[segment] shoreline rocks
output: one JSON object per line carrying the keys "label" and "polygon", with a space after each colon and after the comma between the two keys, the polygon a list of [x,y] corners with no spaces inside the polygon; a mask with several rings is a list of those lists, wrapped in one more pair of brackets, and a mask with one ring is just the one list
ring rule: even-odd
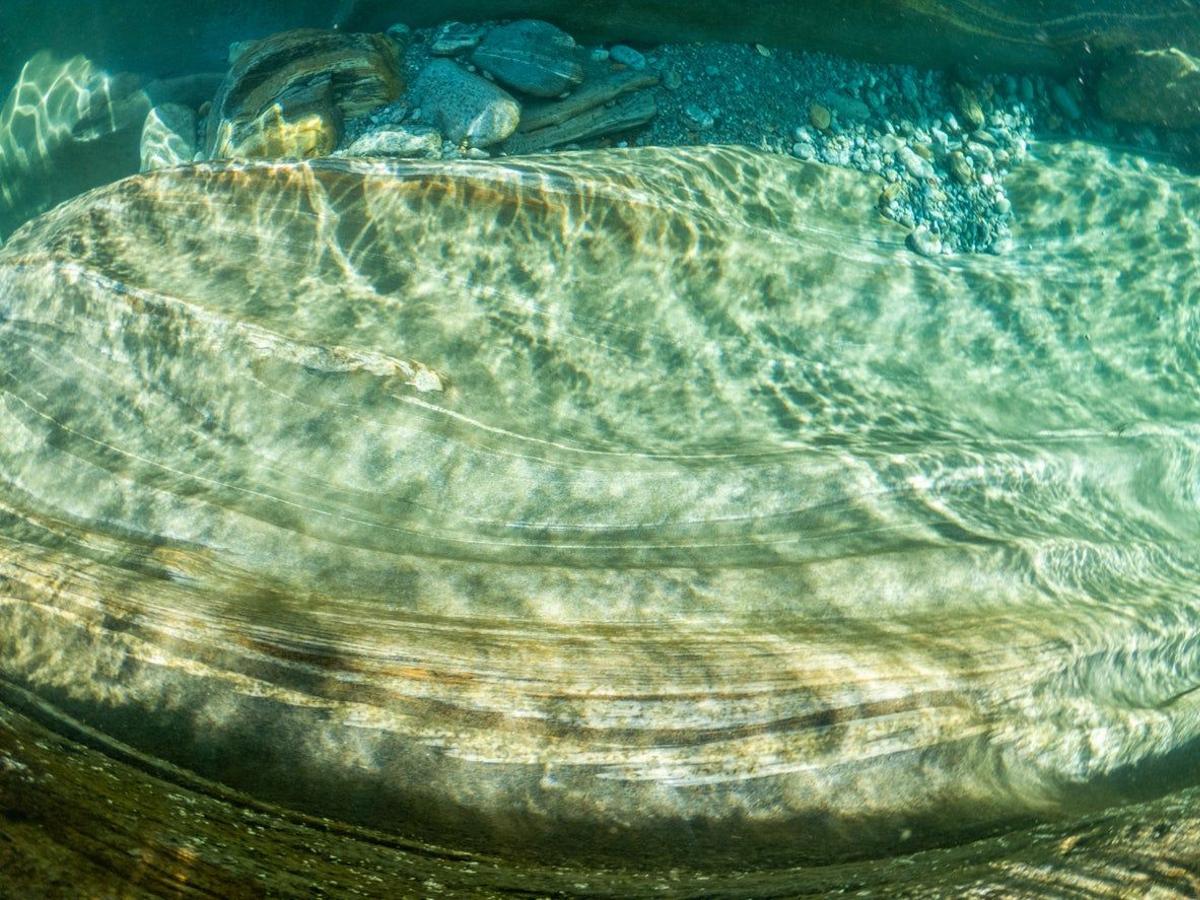
{"label": "shoreline rocks", "polygon": [[583,81],[584,74],[577,47],[573,38],[550,23],[537,20],[522,20],[490,29],[470,56],[472,62],[507,87],[535,97],[547,98],[556,97],[574,88]]}
{"label": "shoreline rocks", "polygon": [[382,34],[350,34],[312,29],[299,29],[270,36],[241,49],[214,99],[206,125],[205,155],[209,158],[270,157],[306,157],[331,153],[340,139],[342,118],[360,115],[396,99],[404,89],[397,44]]}
{"label": "shoreline rocks", "polygon": [[423,71],[413,86],[413,96],[424,116],[436,122],[442,134],[454,144],[463,144],[468,147],[485,148],[504,141],[517,129],[521,112],[520,103],[503,89],[487,80],[466,70],[459,63],[440,57],[431,62]]}

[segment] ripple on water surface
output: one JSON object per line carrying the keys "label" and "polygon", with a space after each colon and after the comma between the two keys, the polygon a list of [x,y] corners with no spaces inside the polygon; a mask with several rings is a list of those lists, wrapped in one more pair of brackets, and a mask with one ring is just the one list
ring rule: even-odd
{"label": "ripple on water surface", "polygon": [[135,750],[275,803],[438,842],[546,856],[742,865],[828,861],[894,850],[900,835],[937,844],[1034,817],[1070,814],[1193,780],[1182,760],[1196,738],[1196,260],[1200,183],[1165,166],[1143,167],[1087,146],[1043,147],[1009,186],[1022,223],[1011,256],[925,259],[904,252],[901,233],[869,212],[879,187],[867,177],[737,149],[643,150],[462,163],[202,165],[133,178],[77,199],[20,229],[0,253],[0,578],[0,666],[7,680]]}

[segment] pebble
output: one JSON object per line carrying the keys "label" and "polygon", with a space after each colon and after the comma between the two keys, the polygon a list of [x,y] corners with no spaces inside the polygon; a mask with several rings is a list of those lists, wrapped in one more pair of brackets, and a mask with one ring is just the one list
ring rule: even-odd
{"label": "pebble", "polygon": [[695,104],[690,104],[685,107],[684,112],[685,116],[699,129],[707,129],[712,127],[715,123],[714,116],[710,114]]}
{"label": "pebble", "polygon": [[836,111],[840,119],[846,122],[865,122],[871,118],[871,110],[867,105],[857,99],[840,94],[831,94],[826,98],[829,107]]}
{"label": "pebble", "polygon": [[975,174],[973,169],[962,152],[954,151],[947,156],[947,167],[953,179],[959,184],[967,185],[975,181]]}
{"label": "pebble", "polygon": [[809,107],[809,120],[813,127],[821,131],[825,131],[830,128],[832,121],[832,114],[828,108],[819,103],[812,103]]}
{"label": "pebble", "polygon": [[982,167],[990,169],[994,167],[995,163],[995,157],[991,150],[985,145],[971,142],[967,147],[970,156],[978,162]]}
{"label": "pebble", "polygon": [[934,176],[932,170],[928,163],[907,146],[901,146],[896,152],[897,159],[913,178],[925,178]]}
{"label": "pebble", "polygon": [[682,87],[683,80],[678,70],[674,69],[670,69],[663,75],[663,84],[666,89],[671,91],[675,91]]}
{"label": "pebble", "polygon": [[811,143],[803,142],[797,142],[792,145],[791,151],[793,156],[803,160],[813,160],[816,156],[816,150]]}
{"label": "pebble", "polygon": [[985,121],[985,115],[977,95],[971,88],[956,82],[949,87],[949,96],[955,111],[972,130],[982,127]]}
{"label": "pebble", "polygon": [[647,65],[644,55],[633,48],[619,43],[610,49],[610,57],[613,61],[638,71],[644,70]]}
{"label": "pebble", "polygon": [[926,257],[934,257],[941,254],[943,245],[941,239],[930,231],[926,226],[922,225],[910,232],[906,239],[906,244],[910,250]]}
{"label": "pebble", "polygon": [[1070,120],[1077,120],[1082,118],[1082,111],[1076,99],[1064,85],[1055,83],[1050,90],[1051,99],[1063,114]]}

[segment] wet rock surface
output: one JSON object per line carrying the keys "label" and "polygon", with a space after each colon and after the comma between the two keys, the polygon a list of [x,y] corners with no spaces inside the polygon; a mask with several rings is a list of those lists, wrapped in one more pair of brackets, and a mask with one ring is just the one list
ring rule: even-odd
{"label": "wet rock surface", "polygon": [[365,134],[335,155],[342,156],[411,158],[440,158],[442,154],[443,140],[441,133],[434,128],[391,126]]}
{"label": "wet rock surface", "polygon": [[398,46],[382,34],[349,34],[311,29],[301,29],[275,35],[241,49],[213,102],[207,121],[205,151],[208,158],[327,155],[340,141],[342,119],[365,113],[397,98],[405,87],[400,71]]}
{"label": "wet rock surface", "polygon": [[523,20],[492,28],[471,55],[472,62],[510,88],[537,97],[555,97],[577,86],[583,79],[583,71],[575,41],[572,37],[548,22],[533,20]]}
{"label": "wet rock surface", "polygon": [[1132,52],[1121,56],[1104,69],[1098,81],[1097,96],[1100,108],[1105,116],[1115,121],[1136,123],[1149,122],[1173,128],[1192,128],[1200,125],[1200,58],[1175,48]]}
{"label": "wet rock surface", "polygon": [[420,73],[413,87],[413,102],[421,111],[422,118],[436,123],[449,142],[470,147],[485,148],[501,142],[516,130],[520,116],[520,105],[512,96],[495,84],[467,70],[457,62],[437,58]]}

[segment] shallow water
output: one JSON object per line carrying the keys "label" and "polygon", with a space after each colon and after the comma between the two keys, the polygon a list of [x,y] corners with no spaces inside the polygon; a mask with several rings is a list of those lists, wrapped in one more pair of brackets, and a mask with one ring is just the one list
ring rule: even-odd
{"label": "shallow water", "polygon": [[[458,891],[763,894],[862,885],[903,889],[905,866],[928,867],[930,891],[966,889],[946,871],[1031,890],[1109,879],[1120,887],[1142,868],[1161,886],[1189,890],[1166,856],[1194,849],[1198,682],[1197,250],[1200,180],[1169,161],[1084,142],[1040,143],[1005,184],[1015,211],[1012,252],[923,258],[905,248],[905,230],[875,213],[880,179],[738,147],[601,150],[532,158],[425,162],[210,162],[131,177],[65,201],[10,233],[0,251],[0,792],[8,844],[39,847],[48,862],[80,841],[75,876],[142,863],[131,882],[154,894],[252,872],[259,856],[314,859],[322,874],[256,873],[285,895],[347,876],[362,893],[431,882]],[[58,199],[16,137],[0,154],[9,167],[46,195],[28,202],[30,214]],[[139,805],[169,841],[133,824]],[[377,850],[378,889],[363,875]],[[1089,834],[1083,858],[1061,862]]]}
{"label": "shallow water", "polygon": [[[6,597],[2,649],[8,675],[117,739],[268,800],[401,832],[554,859],[640,852],[656,860],[736,861],[830,861],[912,841],[937,844],[1031,817],[1072,813],[1191,780],[1186,758],[1196,734],[1193,579],[1195,554],[1194,309],[1185,280],[1197,240],[1190,177],[1083,146],[1048,149],[1016,190],[1024,222],[1014,254],[933,262],[902,252],[898,234],[864,213],[875,191],[867,178],[736,149],[600,152],[544,161],[398,165],[333,163],[206,166],[138,178],[73,202],[17,232],[3,249]],[[1129,210],[1114,229],[1091,201],[1099,187]]]}

